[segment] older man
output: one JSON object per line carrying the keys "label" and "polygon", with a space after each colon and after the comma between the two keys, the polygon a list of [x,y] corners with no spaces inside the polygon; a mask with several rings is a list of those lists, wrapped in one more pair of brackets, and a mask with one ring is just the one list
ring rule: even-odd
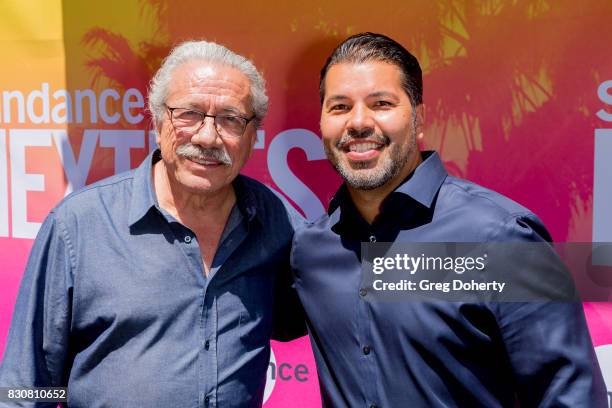
{"label": "older man", "polygon": [[284,319],[296,310],[287,275],[288,253],[293,233],[291,221],[281,201],[262,184],[238,174],[252,152],[258,126],[266,114],[268,100],[263,79],[251,62],[220,45],[206,42],[185,42],[173,50],[152,80],[148,103],[155,122],[160,147],[136,169],[96,183],[66,198],[47,217],[34,244],[20,290],[0,374],[0,387],[68,386],[68,404],[72,407],[238,407],[261,406],[270,351],[269,340],[274,328],[277,338],[286,339],[301,334],[300,319]]}
{"label": "older man", "polygon": [[321,72],[321,131],[327,156],[345,181],[330,204],[329,214],[295,234],[292,258],[297,290],[308,316],[310,334],[318,368],[324,405],[335,407],[558,407],[604,407],[606,394],[580,303],[560,302],[413,301],[392,301],[378,297],[362,270],[362,242],[412,243],[417,242],[483,242],[544,243],[550,237],[541,222],[525,208],[494,192],[447,174],[436,152],[420,152],[416,140],[423,137],[422,78],[418,61],[397,42],[381,34],[364,33],[345,40],[333,52]]}

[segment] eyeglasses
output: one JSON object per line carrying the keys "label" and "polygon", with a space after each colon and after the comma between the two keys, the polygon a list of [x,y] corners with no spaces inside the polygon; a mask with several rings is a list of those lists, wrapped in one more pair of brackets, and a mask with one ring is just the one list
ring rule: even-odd
{"label": "eyeglasses", "polygon": [[202,127],[206,118],[209,117],[213,118],[216,131],[222,138],[238,138],[242,137],[248,124],[255,118],[255,115],[249,118],[245,118],[237,115],[209,115],[203,112],[194,109],[173,107],[166,106],[169,112],[170,119],[172,124],[176,130],[180,130],[189,133],[197,133]]}

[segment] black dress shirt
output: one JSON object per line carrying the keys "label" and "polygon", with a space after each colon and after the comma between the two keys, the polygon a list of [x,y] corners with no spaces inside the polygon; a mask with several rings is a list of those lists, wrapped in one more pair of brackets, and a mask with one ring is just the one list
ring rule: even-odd
{"label": "black dress shirt", "polygon": [[367,288],[362,287],[361,243],[371,241],[384,242],[540,242],[551,240],[542,223],[529,211],[505,197],[472,183],[448,175],[436,153],[426,153],[424,162],[383,202],[381,212],[371,225],[364,220],[354,206],[344,185],[332,201],[328,214],[294,235],[292,258],[296,288],[307,314],[309,330],[318,369],[324,406],[336,407],[516,407],[553,406],[582,407],[607,407],[604,383],[597,363],[581,305],[577,302],[481,303],[432,301],[414,302],[388,302],[375,299]]}

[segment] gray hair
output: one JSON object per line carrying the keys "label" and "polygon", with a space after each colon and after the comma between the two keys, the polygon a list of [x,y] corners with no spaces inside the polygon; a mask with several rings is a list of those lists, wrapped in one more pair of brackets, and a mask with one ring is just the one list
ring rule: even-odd
{"label": "gray hair", "polygon": [[262,76],[250,60],[231,51],[227,48],[214,42],[200,41],[186,41],[175,47],[165,59],[151,81],[148,96],[148,106],[154,120],[158,124],[162,122],[166,110],[165,104],[173,71],[182,64],[198,60],[230,66],[239,70],[250,80],[250,100],[255,117],[254,122],[258,127],[263,120],[268,110],[268,96],[266,95],[265,82]]}

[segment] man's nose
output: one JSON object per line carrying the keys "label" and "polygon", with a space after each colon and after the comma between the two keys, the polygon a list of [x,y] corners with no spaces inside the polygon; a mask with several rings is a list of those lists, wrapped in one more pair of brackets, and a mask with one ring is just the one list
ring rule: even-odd
{"label": "man's nose", "polygon": [[349,114],[347,125],[348,130],[358,134],[364,133],[363,132],[374,128],[374,120],[373,113],[366,105],[362,104],[355,104],[353,108]]}
{"label": "man's nose", "polygon": [[198,131],[191,136],[191,142],[203,146],[210,146],[217,145],[222,143],[221,137],[217,132],[213,117],[205,117],[202,125]]}

